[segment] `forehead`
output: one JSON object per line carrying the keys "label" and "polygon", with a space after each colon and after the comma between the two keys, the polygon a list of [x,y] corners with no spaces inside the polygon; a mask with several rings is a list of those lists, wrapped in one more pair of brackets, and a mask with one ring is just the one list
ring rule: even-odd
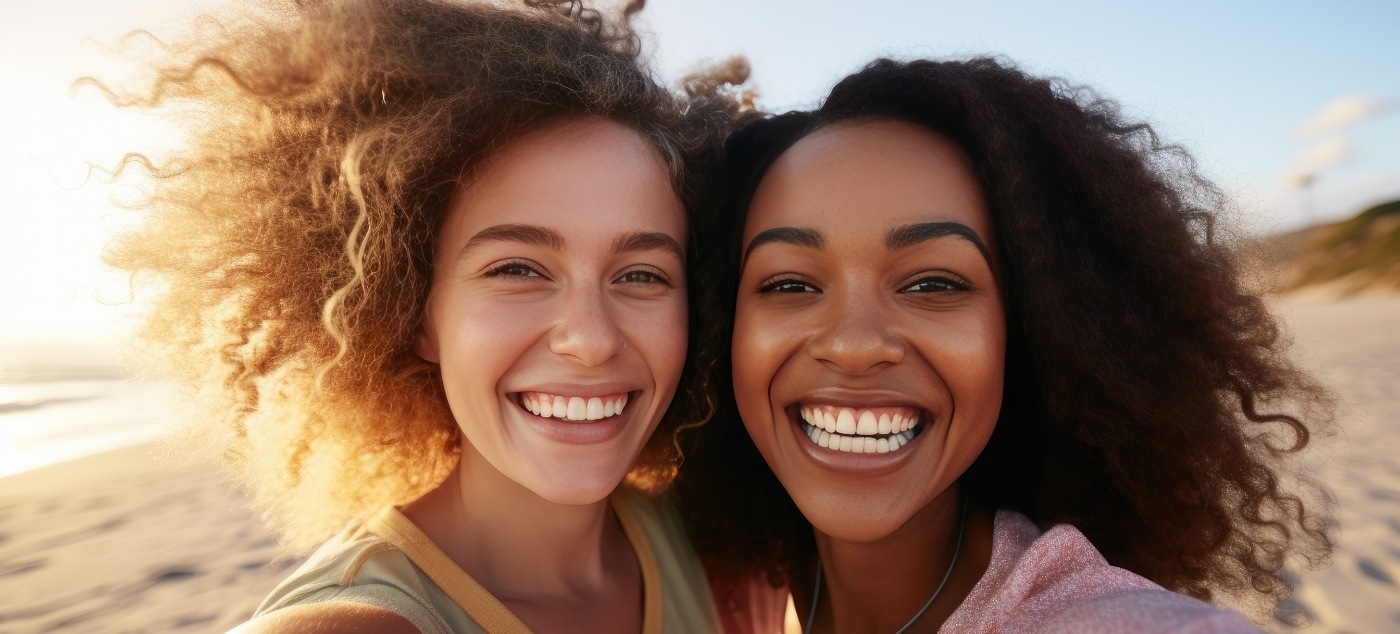
{"label": "forehead", "polygon": [[745,243],[760,231],[777,226],[815,227],[830,239],[883,239],[890,228],[918,222],[951,221],[969,225],[989,246],[992,226],[982,191],[968,158],[950,139],[923,127],[898,121],[872,120],[837,125],[819,130],[798,141],[780,157],[766,173],[751,202],[745,230]]}
{"label": "forehead", "polygon": [[635,130],[606,118],[556,121],[516,139],[493,154],[459,188],[443,228],[445,233],[474,233],[475,229],[505,223],[530,224],[587,234],[590,230],[610,230],[620,226],[636,230],[661,231],[675,235],[682,243],[686,225],[684,209],[673,188],[669,169],[659,152]]}

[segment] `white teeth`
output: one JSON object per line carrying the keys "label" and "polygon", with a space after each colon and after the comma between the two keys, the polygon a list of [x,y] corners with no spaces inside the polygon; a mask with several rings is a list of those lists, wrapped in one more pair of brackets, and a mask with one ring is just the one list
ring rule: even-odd
{"label": "white teeth", "polygon": [[[906,445],[916,436],[917,432],[913,427],[917,425],[917,420],[902,421],[910,428],[903,431],[879,432],[880,424],[875,422],[877,434],[863,435],[827,431],[822,427],[807,422],[803,427],[806,434],[813,443],[823,448],[850,453],[888,453],[898,451]],[[803,417],[824,420],[830,416],[822,416],[822,412],[802,409]],[[892,418],[886,418],[886,424],[893,427]]]}
{"label": "white teeth", "polygon": [[854,453],[887,453],[899,450],[916,436],[919,419],[917,411],[892,412],[887,411],[877,414],[875,410],[830,406],[801,406],[799,411],[804,431],[815,445],[835,451]]}
{"label": "white teeth", "polygon": [[850,409],[842,409],[836,419],[836,427],[835,432],[843,434],[856,434],[856,426],[855,419]]}
{"label": "white teeth", "polygon": [[871,411],[866,410],[861,413],[857,423],[856,433],[863,436],[870,436],[878,433],[878,424],[874,415]]}
{"label": "white teeth", "polygon": [[566,397],[535,392],[521,393],[520,402],[523,408],[535,415],[544,418],[559,418],[574,421],[591,421],[605,419],[622,413],[628,400],[626,393],[607,397]]}

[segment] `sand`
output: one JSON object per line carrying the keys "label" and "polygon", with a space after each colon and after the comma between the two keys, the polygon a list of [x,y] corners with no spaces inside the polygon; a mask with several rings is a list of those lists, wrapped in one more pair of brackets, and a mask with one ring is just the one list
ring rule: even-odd
{"label": "sand", "polygon": [[1376,295],[1336,300],[1321,294],[1298,294],[1276,304],[1277,311],[1290,325],[1296,338],[1295,358],[1338,393],[1343,403],[1338,413],[1339,433],[1336,437],[1319,439],[1308,461],[1316,475],[1331,487],[1337,499],[1338,545],[1329,568],[1301,575],[1290,603],[1315,617],[1305,632],[1400,632],[1400,295]]}
{"label": "sand", "polygon": [[170,468],[152,458],[150,445],[111,452],[0,479],[0,632],[222,632],[247,619],[265,594],[289,572],[295,561],[278,557],[281,550],[227,485],[221,483],[215,470],[206,465]]}
{"label": "sand", "polygon": [[[267,534],[242,501],[207,464],[170,468],[152,459],[149,446],[138,446],[0,479],[0,632],[90,632],[223,631],[246,619],[267,591],[296,565]],[[1275,303],[1297,337],[1297,357],[1337,391],[1346,404],[1340,414],[1341,434],[1318,443],[1319,451],[1309,459],[1319,476],[1332,486],[1338,499],[1339,545],[1330,568],[1302,575],[1290,606],[1313,616],[1308,632],[1400,632],[1400,398],[1400,295],[1337,300],[1300,295]]]}

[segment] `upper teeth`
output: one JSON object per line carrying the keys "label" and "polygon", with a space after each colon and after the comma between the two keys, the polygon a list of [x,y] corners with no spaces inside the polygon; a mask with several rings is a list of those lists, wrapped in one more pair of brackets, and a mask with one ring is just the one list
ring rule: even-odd
{"label": "upper teeth", "polygon": [[901,448],[917,434],[915,428],[920,422],[918,410],[910,408],[885,408],[859,409],[835,406],[819,405],[815,406],[803,406],[800,411],[806,433],[812,441],[820,446],[840,451],[855,453],[886,453]]}
{"label": "upper teeth", "polygon": [[622,412],[628,401],[628,394],[624,393],[599,397],[571,397],[535,392],[523,392],[520,399],[523,407],[535,415],[547,418],[558,418],[577,421],[586,420],[597,420],[617,415]]}

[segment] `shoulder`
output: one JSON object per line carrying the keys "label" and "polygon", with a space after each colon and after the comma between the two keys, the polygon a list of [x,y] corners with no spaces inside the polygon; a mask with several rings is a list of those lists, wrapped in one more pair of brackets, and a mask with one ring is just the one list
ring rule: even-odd
{"label": "shoulder", "polygon": [[309,631],[346,632],[429,632],[439,634],[449,630],[434,601],[435,587],[397,546],[369,531],[372,521],[365,525],[352,525],[325,544],[266,597],[242,632],[280,632]]}
{"label": "shoulder", "polygon": [[322,603],[292,606],[263,615],[230,631],[230,634],[291,634],[311,631],[329,634],[420,634],[420,630],[405,618],[384,608],[351,602],[331,601]]}
{"label": "shoulder", "polygon": [[1252,634],[1258,631],[1249,620],[1239,613],[1218,609],[1195,599],[1158,587],[1117,591],[1077,597],[1060,606],[1056,613],[1046,619],[1038,631],[1087,633],[1133,631],[1137,632],[1183,634]]}
{"label": "shoulder", "polygon": [[1071,525],[1057,525],[1042,533],[1029,519],[1019,513],[998,511],[994,532],[992,557],[984,576],[949,622],[997,623],[1002,630],[1056,632],[1139,631],[1150,632],[1256,632],[1251,623],[1240,614],[1218,609],[1192,598],[1176,594],[1135,573],[1109,564],[1083,534]]}
{"label": "shoulder", "polygon": [[407,559],[392,545],[368,531],[361,525],[352,525],[321,546],[306,562],[275,587],[255,612],[255,616],[301,604],[316,604],[344,599],[335,595],[351,587],[370,583],[398,586],[403,584],[392,582],[400,578],[412,576]]}

